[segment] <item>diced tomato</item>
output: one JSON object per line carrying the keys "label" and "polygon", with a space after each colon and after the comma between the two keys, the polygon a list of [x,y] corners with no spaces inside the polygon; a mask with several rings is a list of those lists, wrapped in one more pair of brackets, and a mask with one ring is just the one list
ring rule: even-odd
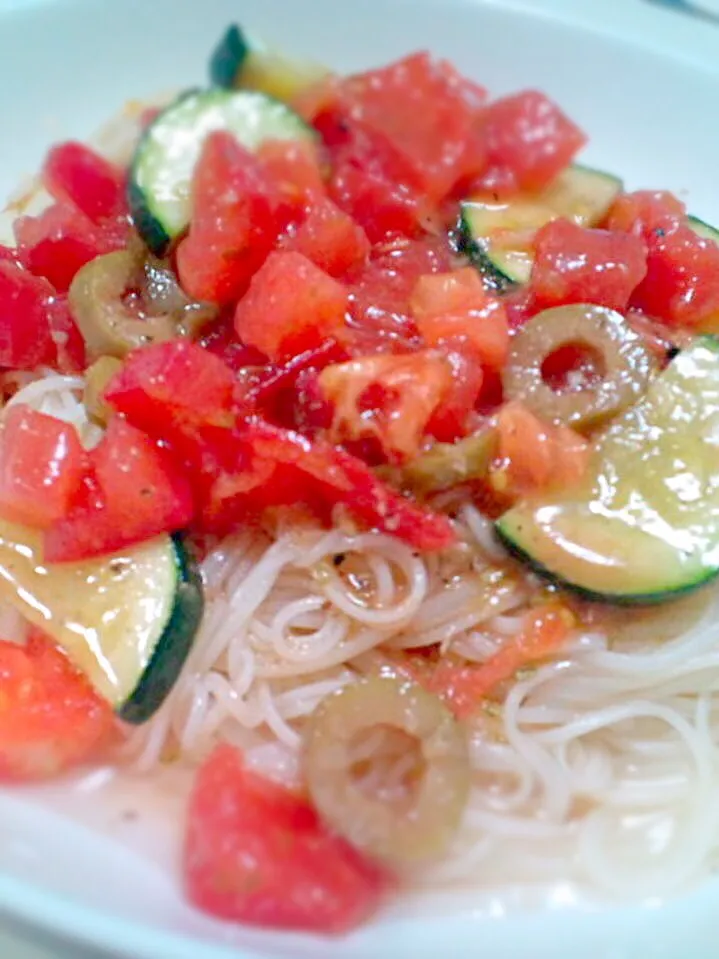
{"label": "diced tomato", "polygon": [[207,138],[194,172],[192,186],[192,214],[188,236],[180,242],[177,252],[177,269],[183,289],[194,299],[222,304],[234,303],[246,290],[252,277],[265,260],[276,240],[279,226],[271,201],[271,188],[266,181],[256,158],[226,131],[216,131]]}
{"label": "diced tomato", "polygon": [[671,193],[641,191],[619,196],[607,217],[610,228],[642,237],[648,248],[646,275],[631,297],[632,306],[673,327],[707,327],[714,329],[719,313],[719,246],[713,242],[699,237],[686,222],[684,205]]}
{"label": "diced tomato", "polygon": [[213,354],[186,340],[175,340],[149,346],[135,351],[127,357],[120,372],[113,378],[105,392],[105,399],[137,426],[159,439],[163,439],[162,430],[174,423],[228,425],[232,422],[231,413],[236,380],[229,367]]}
{"label": "diced tomato", "polygon": [[451,339],[463,338],[472,343],[482,363],[494,369],[501,369],[506,360],[509,348],[509,326],[501,302],[486,291],[476,270],[470,267],[448,273],[423,276],[419,278],[411,297],[410,307],[422,337],[427,345],[436,345]]}
{"label": "diced tomato", "polygon": [[86,678],[73,667],[65,655],[40,633],[33,630],[25,645],[0,640],[0,783],[22,783],[44,780],[100,757],[111,742],[114,724],[113,712],[108,704],[97,695]]}
{"label": "diced tomato", "polygon": [[557,653],[567,642],[573,623],[572,614],[558,603],[547,603],[526,613],[518,637],[507,640],[500,650],[481,665],[462,665],[443,658],[427,678],[425,669],[418,678],[429,690],[438,694],[458,718],[463,719],[472,715],[481,704],[482,700],[493,692],[502,683],[511,679],[519,669],[535,664]]}
{"label": "diced tomato", "polygon": [[411,315],[410,298],[420,276],[448,271],[451,265],[451,255],[444,239],[427,238],[422,240],[396,242],[377,252],[352,285],[350,302],[353,351],[360,355],[396,348],[405,349],[409,346],[419,346],[421,342],[416,325]]}
{"label": "diced tomato", "polygon": [[189,806],[183,858],[184,881],[191,901],[205,911],[219,917],[272,928],[297,929],[322,933],[344,933],[370,917],[379,907],[392,881],[386,870],[365,857],[340,837],[329,832],[307,800],[246,768],[239,752],[229,745],[218,745],[198,772]]}
{"label": "diced tomato", "polygon": [[341,332],[345,325],[345,316],[348,305],[348,292],[346,288],[316,266],[299,252],[274,252],[253,279],[248,292],[238,304],[235,314],[235,328],[242,341],[257,348],[275,360],[318,346],[325,339]]}
{"label": "diced tomato", "polygon": [[1,260],[0,265],[0,367],[29,370],[43,364],[53,364],[56,354],[49,323],[49,304],[54,292],[46,280],[33,276],[21,267],[9,261]]}
{"label": "diced tomato", "polygon": [[484,157],[477,149],[472,134],[477,115],[486,98],[484,90],[461,76],[449,62],[433,59],[427,52],[418,52],[385,67],[349,78],[339,84],[337,94],[342,114],[349,120],[385,137],[411,168],[412,182],[425,195],[435,201],[442,199],[460,178],[484,168]]}
{"label": "diced tomato", "polygon": [[0,244],[0,262],[7,262],[15,264],[19,264],[18,253],[17,248],[9,247],[3,244]]}
{"label": "diced tomato", "polygon": [[299,220],[304,213],[326,196],[325,182],[317,149],[308,143],[294,140],[267,140],[262,143],[256,152],[257,159],[264,176],[271,185],[278,200],[281,212],[279,218],[283,225]]}
{"label": "diced tomato", "polygon": [[328,191],[332,199],[362,227],[372,243],[381,243],[392,237],[416,237],[424,233],[424,223],[436,214],[435,206],[423,195],[406,158],[380,133],[353,126],[349,140],[335,150],[333,157],[333,172]]}
{"label": "diced tomato", "polygon": [[15,221],[14,226],[21,261],[31,273],[46,278],[58,292],[63,293],[67,291],[75,275],[82,266],[98,256],[124,248],[127,242],[128,228],[127,222],[122,220],[109,221],[101,226],[95,224],[78,209],[67,203],[57,202],[37,216],[22,216]]}
{"label": "diced tomato", "polygon": [[426,433],[441,442],[453,442],[471,431],[475,418],[475,407],[482,392],[485,381],[493,372],[491,368],[483,369],[482,358],[472,342],[462,338],[458,339],[448,338],[438,348],[451,369],[451,386],[445,397],[435,410],[427,423]]}
{"label": "diced tomato", "polygon": [[[407,459],[417,454],[429,420],[452,388],[452,370],[448,362],[436,352],[427,350],[405,355],[378,354],[327,367],[320,375],[319,382],[324,393],[334,406],[333,431],[335,441],[357,439],[368,434],[377,436],[389,459]],[[375,409],[371,403],[363,402],[369,391],[379,389],[379,402]]]}
{"label": "diced tomato", "polygon": [[686,211],[684,204],[670,192],[652,191],[639,191],[627,194],[622,194],[616,199],[609,212],[606,225],[611,230],[641,236],[647,243],[658,233],[663,234],[672,232],[683,222]]}
{"label": "diced tomato", "polygon": [[507,180],[510,176],[516,190],[538,191],[544,188],[569,165],[576,153],[586,143],[586,136],[561,110],[554,102],[541,92],[528,90],[495,101],[486,110],[481,122],[486,146],[489,169],[487,175],[488,184],[494,179],[504,183],[506,192]]}
{"label": "diced tomato", "polygon": [[364,263],[370,253],[370,244],[364,231],[349,215],[340,209],[331,201],[326,199],[315,202],[302,224],[282,242],[281,249],[299,252],[332,277],[342,277],[352,269]]}
{"label": "diced tomato", "polygon": [[84,340],[70,312],[67,296],[62,295],[53,297],[49,300],[47,308],[50,333],[57,354],[56,367],[60,372],[68,374],[82,372],[86,366],[86,353]]}
{"label": "diced tomato", "polygon": [[142,432],[120,417],[112,417],[100,444],[90,452],[92,475],[86,487],[84,496],[67,515],[49,528],[44,536],[44,557],[49,562],[72,561],[109,553],[149,539],[159,534],[176,531],[189,525],[195,511],[190,486],[166,451],[160,448]]}
{"label": "diced tomato", "polygon": [[719,318],[719,246],[714,242],[701,238],[687,225],[681,225],[672,232],[662,235],[655,234],[650,240],[646,277],[634,292],[631,302],[633,306],[671,326],[714,329]]}
{"label": "diced tomato", "polygon": [[125,178],[122,171],[84,144],[73,142],[65,142],[55,146],[48,152],[42,171],[43,184],[53,197],[62,203],[71,203],[93,222],[98,223],[127,213],[125,193]]}
{"label": "diced tomato", "polygon": [[630,234],[584,228],[564,219],[557,219],[547,224],[539,230],[535,238],[535,258],[531,278],[531,290],[536,307],[540,309],[574,303],[589,303],[624,312],[635,288],[640,284],[647,272],[647,250],[643,239]]}
{"label": "diced tomato", "polygon": [[75,427],[24,405],[19,404],[10,407],[5,414],[0,439],[0,513],[6,520],[38,528],[46,528],[66,515],[74,499],[78,494],[89,464]]}
{"label": "diced tomato", "polygon": [[564,489],[577,484],[586,473],[589,457],[589,447],[586,440],[570,428],[544,423],[519,402],[513,401],[503,406],[497,418],[499,468],[493,475],[493,482],[500,492],[515,497],[550,488]]}

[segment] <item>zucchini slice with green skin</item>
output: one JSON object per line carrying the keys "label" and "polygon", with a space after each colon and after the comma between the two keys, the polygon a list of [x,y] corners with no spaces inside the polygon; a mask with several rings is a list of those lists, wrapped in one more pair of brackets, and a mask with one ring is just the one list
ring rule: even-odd
{"label": "zucchini slice with green skin", "polygon": [[328,71],[316,63],[289,58],[268,48],[263,44],[252,38],[236,24],[232,24],[225,32],[212,53],[209,64],[210,83],[214,86],[229,89],[246,89],[260,91],[286,102],[292,102],[296,96],[328,75]]}
{"label": "zucchini slice with green skin", "polygon": [[233,24],[228,27],[212,53],[209,64],[209,71],[210,81],[213,86],[229,89],[235,88],[243,67],[252,49],[252,45],[241,29],[237,25]]}
{"label": "zucchini slice with green skin", "polygon": [[137,146],[132,163],[128,187],[129,206],[137,229],[149,248],[158,255],[164,254],[172,242],[185,231],[189,223],[191,208],[190,190],[192,175],[206,137],[213,131],[224,130],[232,134],[250,151],[268,139],[316,141],[316,134],[299,116],[283,103],[257,91],[233,91],[217,89],[187,92],[161,112],[147,129]]}
{"label": "zucchini slice with green skin", "polygon": [[490,194],[471,196],[460,202],[459,249],[468,254],[491,287],[500,292],[529,281],[533,263],[532,240],[535,231],[552,220],[561,217],[567,218],[582,226],[592,227],[601,221],[622,189],[622,181],[608,173],[575,164],[564,172],[544,192],[501,200]]}
{"label": "zucchini slice with green skin", "polygon": [[0,520],[0,596],[17,608],[26,619],[52,637],[124,721],[137,724],[147,721],[161,705],[175,683],[190,650],[203,614],[203,592],[198,572],[179,537],[162,536],[118,554],[75,563],[44,565],[41,559],[41,536],[36,532]]}
{"label": "zucchini slice with green skin", "polygon": [[719,575],[719,339],[713,336],[698,337],[655,378],[640,403],[613,421],[599,442],[587,479],[578,489],[518,503],[497,520],[496,530],[508,549],[546,577],[589,598],[621,604],[651,604],[664,602],[701,586]]}
{"label": "zucchini slice with green skin", "polygon": [[703,239],[713,242],[719,245],[719,231],[709,224],[695,216],[689,216],[687,219],[688,224],[697,235]]}

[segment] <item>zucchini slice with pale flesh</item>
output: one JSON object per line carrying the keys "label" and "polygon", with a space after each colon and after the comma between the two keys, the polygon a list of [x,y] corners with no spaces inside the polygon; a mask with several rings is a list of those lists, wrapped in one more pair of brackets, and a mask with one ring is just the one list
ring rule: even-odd
{"label": "zucchini slice with pale flesh", "polygon": [[0,520],[0,596],[18,609],[27,620],[52,637],[125,722],[144,723],[160,706],[175,683],[190,650],[202,616],[203,596],[198,572],[179,537],[162,536],[115,555],[74,563],[44,564],[41,559],[41,536],[36,532]]}
{"label": "zucchini slice with pale flesh", "polygon": [[688,216],[687,223],[697,235],[703,239],[713,242],[719,245],[719,231],[714,227],[695,216]]}
{"label": "zucchini slice with pale flesh", "polygon": [[138,143],[132,163],[128,187],[129,204],[136,228],[150,249],[158,255],[165,253],[171,243],[185,231],[189,223],[191,208],[191,179],[205,139],[212,131],[225,130],[232,134],[248,149],[253,150],[266,140],[316,140],[316,134],[301,118],[282,102],[256,91],[215,89],[203,91],[190,91],[171,104],[152,122]]}
{"label": "zucchini slice with pale flesh", "polygon": [[517,503],[498,520],[495,528],[508,548],[541,574],[588,597],[623,604],[658,603],[693,590],[719,575],[719,338],[704,335],[691,342],[652,383],[641,401],[611,424],[599,442],[586,482],[576,489]]}
{"label": "zucchini slice with pale flesh", "polygon": [[622,189],[622,181],[608,173],[575,164],[565,171],[543,193],[519,195],[503,201],[490,194],[478,194],[461,201],[458,237],[460,250],[469,256],[490,286],[499,291],[528,282],[533,264],[532,244],[534,233],[545,224],[560,217],[569,219],[582,226],[591,227],[601,222]]}
{"label": "zucchini slice with pale flesh", "polygon": [[228,27],[212,53],[209,64],[210,83],[214,86],[229,89],[246,89],[260,91],[287,102],[291,102],[301,93],[327,76],[328,70],[312,62],[289,58],[270,49],[249,35],[234,23]]}

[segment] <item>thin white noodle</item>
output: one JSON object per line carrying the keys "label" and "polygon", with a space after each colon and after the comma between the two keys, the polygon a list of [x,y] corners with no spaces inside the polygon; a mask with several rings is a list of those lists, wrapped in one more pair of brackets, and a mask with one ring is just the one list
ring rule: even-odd
{"label": "thin white noodle", "polygon": [[[719,860],[719,592],[712,586],[700,615],[655,643],[646,622],[633,638],[629,613],[617,639],[596,626],[578,630],[558,655],[515,679],[502,703],[469,721],[473,790],[450,856],[422,870],[417,882],[484,887],[500,912],[517,900],[515,890],[531,882],[566,895],[569,886],[619,898],[668,894],[702,878]],[[456,525],[462,545],[446,556],[421,557],[391,536],[375,532],[352,536],[341,531],[281,530],[273,541],[267,534],[248,529],[216,544],[201,564],[207,600],[205,618],[182,676],[165,705],[146,726],[129,734],[124,753],[135,766],[148,771],[175,755],[195,763],[221,738],[241,746],[252,766],[286,783],[300,782],[303,722],[322,698],[404,649],[434,643],[481,664],[520,632],[527,605],[538,591],[534,577],[517,575],[516,584],[497,593],[490,605],[480,599],[483,574],[508,562],[489,521],[470,502],[460,503]],[[48,403],[71,421],[81,417],[81,378],[52,375],[23,385],[14,402]],[[382,754],[381,737],[364,745],[396,783],[407,768]]]}

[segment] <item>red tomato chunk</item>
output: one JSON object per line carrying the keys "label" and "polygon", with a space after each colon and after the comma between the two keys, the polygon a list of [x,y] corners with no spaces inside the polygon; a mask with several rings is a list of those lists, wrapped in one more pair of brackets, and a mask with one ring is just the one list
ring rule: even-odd
{"label": "red tomato chunk", "polygon": [[276,241],[278,224],[271,198],[271,187],[265,179],[257,159],[226,132],[218,131],[207,138],[195,170],[192,185],[192,216],[188,236],[180,243],[177,253],[177,264],[180,281],[187,294],[196,300],[227,304],[234,303],[246,290],[253,275],[262,264]]}
{"label": "red tomato chunk", "polygon": [[38,631],[33,631],[24,646],[0,640],[0,783],[21,783],[47,779],[77,766],[100,758],[111,742],[114,725],[114,717],[110,706],[97,695],[86,678],[73,667],[65,655]]}
{"label": "red tomato chunk", "polygon": [[348,290],[298,252],[276,252],[271,254],[262,268],[255,276],[247,293],[239,303],[235,315],[235,326],[237,334],[244,343],[255,347],[275,360],[318,346],[326,338],[340,333],[345,325],[345,317],[348,306]]}
{"label": "red tomato chunk", "polygon": [[161,449],[143,433],[119,417],[113,417],[100,443],[89,455],[91,469],[82,496],[68,513],[45,532],[44,555],[48,562],[72,561],[112,552],[149,539],[160,534],[179,530],[189,525],[194,513],[193,499],[189,483],[165,450]]}
{"label": "red tomato chunk", "polygon": [[67,142],[55,146],[48,153],[43,168],[43,182],[46,188],[56,200],[71,203],[95,224],[127,213],[125,194],[125,178],[122,171],[85,145],[75,142]]}
{"label": "red tomato chunk", "polygon": [[75,427],[22,405],[10,407],[5,415],[0,440],[0,515],[9,521],[42,529],[48,527],[65,516],[78,493],[89,465],[87,455],[82,447]]}
{"label": "red tomato chunk", "polygon": [[531,277],[531,291],[536,309],[575,303],[590,303],[621,311],[625,310],[633,292],[647,274],[647,251],[643,240],[632,235],[596,229],[585,229],[567,220],[559,219],[549,223],[538,231],[535,241],[536,255]]}
{"label": "red tomato chunk", "polygon": [[18,245],[20,259],[29,271],[37,276],[46,278],[58,292],[66,292],[79,269],[91,260],[99,256],[125,247],[128,237],[128,227],[125,221],[110,221],[97,226],[83,212],[67,202],[57,202],[37,216],[24,216],[15,221],[14,230]]}
{"label": "red tomato chunk", "polygon": [[568,166],[578,151],[586,142],[586,135],[545,95],[535,90],[528,90],[496,101],[487,108],[482,123],[489,167],[487,175],[488,186],[495,182],[503,183],[506,192],[542,190]]}
{"label": "red tomato chunk", "polygon": [[393,881],[383,868],[367,859],[341,838],[330,833],[306,799],[248,770],[234,747],[220,745],[200,769],[189,806],[182,866],[188,895],[195,904],[215,916],[262,926],[339,934],[359,925],[377,911]]}
{"label": "red tomato chunk", "polygon": [[9,260],[0,260],[0,366],[13,369],[30,370],[42,364],[51,364],[54,360],[56,351],[51,334],[49,322],[53,290],[46,281],[33,276]]}
{"label": "red tomato chunk", "polygon": [[707,322],[712,329],[719,311],[719,248],[716,243],[699,237],[687,222],[684,205],[670,193],[655,193],[641,191],[618,198],[609,214],[608,223],[615,229],[642,236],[648,247],[646,276],[632,296],[631,305],[670,326],[700,327]]}
{"label": "red tomato chunk", "polygon": [[438,345],[453,339],[464,339],[471,344],[482,362],[493,369],[501,369],[507,357],[509,346],[509,328],[505,312],[499,300],[487,293],[477,272],[471,267],[449,273],[420,277],[413,292],[410,306],[421,335],[428,345]]}

